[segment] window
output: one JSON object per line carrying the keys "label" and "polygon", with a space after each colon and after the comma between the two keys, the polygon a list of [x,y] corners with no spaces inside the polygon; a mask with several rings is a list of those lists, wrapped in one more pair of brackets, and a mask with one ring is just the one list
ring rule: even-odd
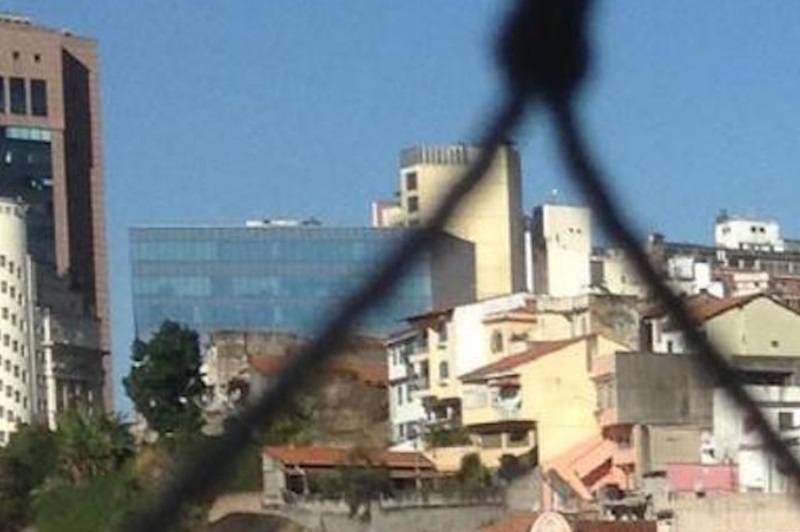
{"label": "window", "polygon": [[13,51],[12,54],[12,58],[15,60],[19,60],[20,56],[20,52],[18,51]]}
{"label": "window", "polygon": [[34,54],[33,59],[34,57],[34,62],[38,63],[41,62],[41,55],[37,53],[38,54]]}
{"label": "window", "polygon": [[497,353],[503,351],[503,336],[501,332],[496,330],[492,333],[491,342],[491,353]]}
{"label": "window", "polygon": [[20,369],[18,365],[14,365],[13,370],[14,376],[18,378],[20,374]]}
{"label": "window", "polygon": [[417,212],[419,209],[419,200],[417,196],[409,196],[407,200],[408,206],[408,212],[413,213],[413,212]]}
{"label": "window", "polygon": [[19,391],[15,389],[14,394],[14,398],[16,403],[20,403],[21,401],[21,396]]}
{"label": "window", "polygon": [[8,262],[9,270],[13,276],[15,269],[15,265],[14,261],[10,261]]}
{"label": "window", "polygon": [[417,172],[411,172],[406,174],[405,178],[406,184],[406,191],[417,191]]}
{"label": "window", "polygon": [[9,79],[10,103],[10,112],[13,114],[18,114],[23,115],[27,113],[27,99],[25,81],[23,78],[13,77]]}
{"label": "window", "polygon": [[402,386],[398,386],[397,391],[397,401],[398,405],[402,405],[403,403],[403,388]]}
{"label": "window", "polygon": [[3,307],[2,310],[2,319],[8,320],[9,318],[9,310],[7,307]]}
{"label": "window", "polygon": [[11,285],[9,288],[9,293],[11,298],[15,298],[16,296],[16,290],[15,286]]}
{"label": "window", "polygon": [[440,321],[438,328],[438,340],[440,344],[446,344],[448,340],[447,321]]}
{"label": "window", "polygon": [[492,434],[482,434],[480,438],[481,442],[481,446],[486,449],[501,448],[502,446],[502,433],[494,433]]}
{"label": "window", "polygon": [[523,447],[529,445],[529,431],[513,431],[508,433],[508,447]]}
{"label": "window", "polygon": [[442,361],[439,365],[439,378],[440,380],[444,380],[449,379],[449,367],[447,362],[446,361]]}
{"label": "window", "polygon": [[47,92],[46,81],[41,79],[33,79],[30,81],[31,103],[31,113],[35,116],[47,116],[48,112],[47,99]]}
{"label": "window", "polygon": [[779,341],[775,340],[772,340],[771,343],[771,347],[774,348],[778,348],[779,346]]}
{"label": "window", "polygon": [[6,281],[2,281],[1,283],[0,281],[0,292],[3,293],[7,293],[8,289],[8,284]]}
{"label": "window", "polygon": [[10,373],[11,371],[11,363],[9,359],[6,359],[5,362],[5,371]]}
{"label": "window", "polygon": [[10,345],[10,337],[8,334],[4,334],[3,337],[3,345],[6,346],[6,347]]}
{"label": "window", "polygon": [[778,426],[779,430],[788,430],[794,427],[793,412],[787,411],[783,411],[778,413]]}
{"label": "window", "polygon": [[5,113],[5,78],[1,76],[0,77],[0,113]]}

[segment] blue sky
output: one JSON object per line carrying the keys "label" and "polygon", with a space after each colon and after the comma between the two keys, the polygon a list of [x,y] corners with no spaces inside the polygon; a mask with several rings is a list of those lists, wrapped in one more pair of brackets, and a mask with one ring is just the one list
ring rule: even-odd
{"label": "blue sky", "polygon": [[[499,87],[489,48],[508,0],[387,1],[233,0],[56,1],[6,0],[0,7],[28,15],[41,24],[69,29],[100,41],[114,345],[118,374],[125,374],[132,332],[127,230],[132,225],[179,223],[238,223],[247,218],[274,216],[315,216],[331,226],[368,224],[369,200],[394,192],[399,149],[417,143],[446,143],[472,140]],[[743,0],[724,2],[614,0],[598,4],[594,40],[597,46],[595,77],[584,95],[582,107],[596,150],[643,232],[662,231],[671,239],[711,241],[713,216],[723,207],[734,213],[767,215],[781,220],[786,235],[800,236],[795,211],[800,189],[796,176],[800,154],[800,62],[795,58],[800,47],[800,2]],[[578,200],[564,184],[547,125],[536,115],[517,140],[523,156],[526,210],[542,200],[554,188],[568,201]]]}

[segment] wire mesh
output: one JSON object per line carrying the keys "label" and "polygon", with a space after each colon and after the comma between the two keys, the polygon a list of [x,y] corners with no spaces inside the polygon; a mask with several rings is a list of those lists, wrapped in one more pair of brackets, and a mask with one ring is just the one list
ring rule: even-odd
{"label": "wire mesh", "polygon": [[522,123],[528,107],[534,103],[547,109],[554,123],[562,157],[567,164],[569,178],[579,187],[602,227],[627,255],[653,296],[660,301],[694,348],[694,358],[699,369],[710,375],[715,383],[725,389],[739,407],[750,414],[755,428],[800,491],[800,463],[770,425],[755,402],[746,391],[740,378],[717,347],[698,331],[682,300],[672,292],[650,263],[633,228],[607,182],[603,179],[583,137],[575,106],[578,91],[590,67],[589,25],[592,5],[591,0],[518,0],[509,13],[498,42],[497,57],[507,81],[503,102],[487,123],[479,143],[484,147],[479,157],[454,184],[426,224],[409,235],[344,303],[307,347],[293,358],[272,387],[244,409],[218,440],[205,445],[179,469],[173,480],[164,487],[153,504],[132,517],[124,526],[125,530],[148,531],[165,529],[178,518],[182,505],[195,500],[221,479],[254,428],[266,428],[302,384],[304,377],[337,351],[360,316],[383,299],[401,279],[404,272],[420,254],[435,243],[448,219],[462,201],[481,181],[498,149]]}

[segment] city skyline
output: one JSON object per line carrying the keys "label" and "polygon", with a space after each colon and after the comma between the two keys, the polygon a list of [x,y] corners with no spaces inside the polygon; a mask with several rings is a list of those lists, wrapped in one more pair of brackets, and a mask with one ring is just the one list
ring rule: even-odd
{"label": "city skyline", "polygon": [[[506,3],[480,1],[467,10],[457,4],[432,7],[422,1],[387,7],[362,2],[312,7],[280,2],[258,5],[234,1],[218,7],[148,2],[129,14],[113,6],[82,0],[65,5],[45,5],[21,0],[6,6],[46,26],[65,27],[98,41],[101,60],[114,349],[118,378],[126,373],[132,330],[127,227],[139,224],[214,222],[240,223],[254,217],[315,216],[328,225],[368,225],[369,200],[394,193],[398,150],[422,142],[471,141],[499,86],[488,48]],[[799,135],[794,90],[800,80],[791,52],[800,41],[800,31],[791,24],[800,7],[789,3],[768,11],[752,1],[710,8],[681,1],[650,7],[632,1],[598,5],[596,40],[600,53],[596,74],[583,104],[594,147],[644,233],[658,229],[674,240],[712,241],[713,218],[721,208],[779,218],[787,236],[800,234],[793,215],[795,139]],[[580,201],[563,182],[548,128],[536,114],[531,125],[519,134],[526,213],[556,187],[567,200]],[[331,191],[330,182],[348,183]],[[117,401],[125,399],[118,386]]]}

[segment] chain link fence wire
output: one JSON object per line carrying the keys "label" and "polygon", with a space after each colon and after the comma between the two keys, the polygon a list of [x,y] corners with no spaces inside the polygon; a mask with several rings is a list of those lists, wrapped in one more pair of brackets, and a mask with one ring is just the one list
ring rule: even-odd
{"label": "chain link fence wire", "polygon": [[224,476],[254,430],[266,428],[303,385],[306,377],[342,346],[357,320],[387,296],[418,257],[436,243],[447,221],[464,199],[481,181],[500,147],[509,139],[522,123],[527,109],[535,104],[547,110],[554,124],[560,150],[568,170],[568,176],[582,192],[604,231],[623,249],[652,295],[663,305],[694,348],[693,356],[698,368],[725,390],[741,409],[749,414],[765,443],[800,491],[800,464],[744,388],[744,383],[719,349],[696,329],[696,324],[681,299],[672,292],[650,262],[634,229],[599,170],[581,133],[582,129],[575,111],[575,100],[591,66],[588,32],[592,0],[518,0],[508,15],[498,43],[497,58],[507,83],[503,100],[485,126],[479,144],[483,147],[479,156],[448,192],[428,222],[405,238],[359,288],[337,309],[308,346],[292,359],[272,387],[243,409],[218,439],[199,448],[179,468],[173,479],[165,484],[151,505],[131,516],[121,528],[126,531],[149,532],[165,529],[176,522],[183,506],[209,492]]}

